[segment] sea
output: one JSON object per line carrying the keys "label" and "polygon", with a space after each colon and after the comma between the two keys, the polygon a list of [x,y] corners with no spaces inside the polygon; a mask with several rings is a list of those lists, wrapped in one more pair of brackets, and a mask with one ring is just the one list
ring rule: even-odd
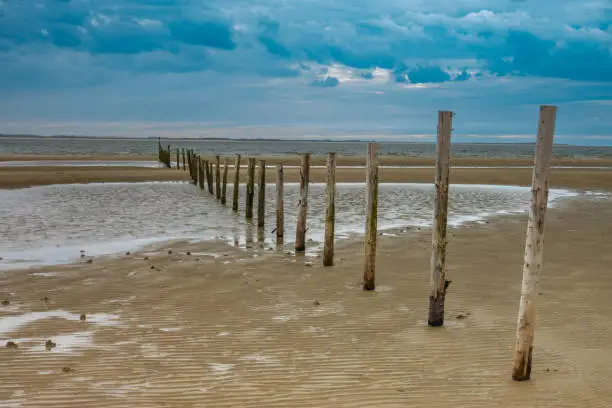
{"label": "sea", "polygon": [[[0,155],[156,155],[158,139],[150,138],[61,137],[39,137],[1,136],[0,141]],[[160,140],[163,146],[171,145],[173,149],[178,148],[186,148],[217,155],[229,155],[238,154],[255,156],[260,155],[293,155],[307,152],[316,155],[324,155],[331,151],[346,156],[365,156],[367,142],[361,141],[277,140],[229,140],[207,139],[184,139],[166,138]],[[456,157],[532,158],[536,147],[534,143],[452,143],[451,154]],[[435,156],[435,143],[393,142],[380,142],[379,155],[417,157]],[[563,158],[612,158],[612,146],[580,146],[556,144],[553,148],[553,156]]]}

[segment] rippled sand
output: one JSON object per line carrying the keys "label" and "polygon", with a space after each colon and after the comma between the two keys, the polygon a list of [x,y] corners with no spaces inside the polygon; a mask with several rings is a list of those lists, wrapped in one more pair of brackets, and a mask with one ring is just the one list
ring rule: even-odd
{"label": "rippled sand", "polygon": [[[182,244],[112,260],[94,259],[92,263],[0,274],[0,298],[11,303],[0,307],[0,340],[17,342],[19,349],[0,348],[0,405],[14,407],[368,407],[612,407],[612,390],[608,384],[612,371],[612,276],[609,272],[612,204],[606,197],[593,196],[587,200],[574,200],[549,212],[538,311],[532,382],[516,383],[510,380],[520,287],[526,216],[509,216],[484,224],[453,230],[449,236],[448,272],[452,281],[447,299],[447,325],[439,329],[425,326],[431,232],[424,230],[379,239],[377,290],[372,293],[361,292],[362,243],[349,241],[339,244],[336,267],[320,268],[320,258],[307,265],[305,259],[256,247],[247,251],[220,243]],[[50,351],[44,350],[44,339],[50,339],[58,345]],[[82,313],[88,316],[84,322],[76,318]]]}

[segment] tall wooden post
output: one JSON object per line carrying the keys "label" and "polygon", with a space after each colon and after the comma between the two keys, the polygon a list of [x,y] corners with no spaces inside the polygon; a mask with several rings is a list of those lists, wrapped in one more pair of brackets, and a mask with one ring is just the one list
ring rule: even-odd
{"label": "tall wooden post", "polygon": [[224,159],[224,164],[222,182],[221,203],[221,204],[226,205],[227,189],[228,169],[229,166],[228,159]]}
{"label": "tall wooden post", "polygon": [[260,160],[259,164],[258,181],[258,215],[257,224],[259,228],[264,227],[265,223],[265,177],[266,165],[265,160]]}
{"label": "tall wooden post", "polygon": [[204,171],[204,167],[203,167],[205,163],[201,158],[202,157],[198,157],[198,177],[199,185],[200,189],[204,190],[204,177],[205,173]]}
{"label": "tall wooden post", "polygon": [[325,200],[325,234],[323,260],[323,266],[334,266],[334,239],[335,217],[335,212],[336,176],[336,153],[329,153],[327,161],[326,191]]}
{"label": "tall wooden post", "polygon": [[213,163],[209,161],[207,161],[208,178],[207,180],[209,193],[212,194],[214,194],[213,185],[213,178],[214,180],[213,171]]}
{"label": "tall wooden post", "polygon": [[284,182],[283,165],[279,163],[276,167],[276,231],[277,245],[282,247],[284,238]]}
{"label": "tall wooden post", "polygon": [[306,248],[306,228],[308,205],[309,179],[310,163],[310,152],[302,155],[300,174],[300,200],[298,204],[298,211],[296,232],[295,252],[304,252]]}
{"label": "tall wooden post", "polygon": [[203,172],[203,181],[205,184],[206,187],[208,184],[209,175],[208,166],[208,161],[206,160],[202,160]]}
{"label": "tall wooden post", "polygon": [[220,163],[220,156],[217,155],[215,158],[215,171],[216,169],[215,175],[216,195],[217,200],[221,200],[221,184]]}
{"label": "tall wooden post", "polygon": [[189,169],[189,174],[191,180],[192,177],[191,160],[190,152],[191,151],[187,150],[187,162],[189,166],[188,171]]}
{"label": "tall wooden post", "polygon": [[438,111],[438,119],[436,153],[435,187],[436,191],[434,206],[432,241],[432,250],[430,270],[430,297],[429,302],[428,325],[433,327],[442,326],[444,322],[445,296],[450,280],[446,280],[446,266],[445,262],[446,252],[446,238],[448,205],[449,171],[450,150],[453,112],[447,111]]}
{"label": "tall wooden post", "polygon": [[245,215],[248,220],[253,218],[254,189],[255,167],[255,158],[249,158],[248,161],[247,179],[246,198],[246,206]]}
{"label": "tall wooden post", "polygon": [[239,190],[240,176],[241,154],[236,154],[234,165],[234,177],[233,198],[232,207],[233,211],[237,212],[239,208]]}
{"label": "tall wooden post", "polygon": [[541,270],[545,215],[547,207],[550,165],[551,161],[557,108],[553,106],[541,106],[536,146],[536,154],[532,177],[532,194],[527,229],[520,303],[518,318],[514,364],[512,378],[516,381],[525,381],[530,379],[536,319],[536,312],[535,303],[537,298],[539,277]]}
{"label": "tall wooden post", "polygon": [[178,147],[176,150],[176,166],[177,170],[180,170],[180,150]]}
{"label": "tall wooden post", "polygon": [[378,153],[379,145],[374,143],[368,143],[366,186],[367,205],[365,243],[365,254],[363,280],[363,289],[369,291],[375,289],[375,272],[376,250],[377,231],[378,187]]}
{"label": "tall wooden post", "polygon": [[186,157],[185,148],[183,148],[182,151],[182,155],[183,171],[187,170],[186,169]]}

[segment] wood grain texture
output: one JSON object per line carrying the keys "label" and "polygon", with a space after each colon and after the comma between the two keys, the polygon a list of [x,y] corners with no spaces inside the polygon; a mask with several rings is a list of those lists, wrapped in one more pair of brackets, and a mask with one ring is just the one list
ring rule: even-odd
{"label": "wood grain texture", "polygon": [[367,162],[366,169],[367,173],[366,180],[366,227],[365,238],[363,280],[363,289],[368,291],[375,290],[375,276],[377,233],[378,203],[378,155],[379,145],[375,143],[369,143],[367,149]]}
{"label": "wood grain texture", "polygon": [[332,266],[334,265],[335,211],[336,179],[336,153],[329,153],[327,161],[326,192],[325,190],[325,228],[324,241],[323,264],[325,266]]}
{"label": "wood grain texture", "polygon": [[446,278],[446,234],[447,230],[449,175],[450,152],[453,112],[447,111],[438,111],[438,117],[437,138],[436,149],[435,192],[432,237],[432,250],[430,272],[430,293],[429,302],[428,325],[434,327],[444,325],[445,294],[450,282]]}
{"label": "wood grain texture", "polygon": [[517,327],[514,363],[512,378],[516,381],[525,381],[530,379],[536,320],[536,301],[538,294],[538,282],[542,267],[542,258],[545,218],[548,200],[549,174],[557,108],[553,106],[541,106],[536,145],[536,153],[532,179],[532,194],[528,220],[525,248],[522,285]]}
{"label": "wood grain texture", "polygon": [[296,230],[295,252],[304,252],[306,248],[306,228],[308,208],[308,198],[310,178],[310,153],[302,154],[300,173],[300,200],[298,204],[298,212]]}

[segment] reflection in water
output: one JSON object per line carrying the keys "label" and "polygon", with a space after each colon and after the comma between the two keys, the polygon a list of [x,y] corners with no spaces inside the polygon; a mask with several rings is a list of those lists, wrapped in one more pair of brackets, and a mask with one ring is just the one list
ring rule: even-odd
{"label": "reflection in water", "polygon": [[[212,195],[188,183],[154,182],[150,183],[116,183],[77,185],[59,185],[0,191],[0,264],[0,268],[71,262],[80,256],[81,249],[89,256],[124,252],[139,246],[175,239],[208,240],[220,239],[239,247],[253,247],[256,232],[258,244],[281,247],[294,240],[299,186],[295,183],[285,184],[285,241],[276,243],[276,232],[262,230],[255,232],[253,224],[244,219],[244,188],[240,193],[240,207],[237,213],[219,203]],[[529,188],[485,186],[465,186],[451,185],[449,203],[449,226],[457,225],[501,213],[524,212],[528,207],[530,195]],[[432,185],[418,184],[381,184],[379,190],[379,230],[431,225],[434,190]],[[343,239],[355,233],[363,233],[365,222],[363,183],[339,183],[337,187],[336,206],[336,239]],[[325,188],[323,184],[312,184],[310,190],[307,239],[309,250],[317,249],[323,240]],[[274,200],[269,200],[266,206],[266,225],[273,226],[276,221]],[[550,190],[551,203],[558,197],[572,195],[565,190]],[[274,185],[269,185],[266,196],[274,198]]]}

